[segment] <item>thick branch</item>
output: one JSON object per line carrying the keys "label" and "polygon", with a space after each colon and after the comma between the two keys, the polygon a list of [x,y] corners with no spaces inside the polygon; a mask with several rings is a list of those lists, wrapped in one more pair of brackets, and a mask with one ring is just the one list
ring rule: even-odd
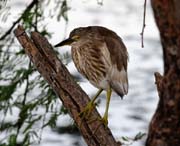
{"label": "thick branch", "polygon": [[157,73],[155,74],[157,87],[160,99],[157,109],[150,124],[148,138],[145,146],[180,146],[180,10],[179,12],[180,0],[151,0],[154,13],[156,22],[160,32],[162,47],[163,47],[164,63],[164,77]]}
{"label": "thick branch", "polygon": [[106,128],[100,120],[95,120],[92,122],[88,122],[88,119],[100,119],[100,116],[95,108],[92,113],[88,118],[83,119],[78,115],[84,108],[90,100],[86,94],[80,87],[73,79],[67,69],[57,57],[54,52],[53,49],[46,39],[36,32],[31,33],[32,40],[28,37],[23,28],[19,26],[15,31],[15,34],[18,39],[20,43],[24,48],[26,53],[34,64],[38,70],[51,86],[56,93],[60,98],[64,106],[68,109],[71,116],[73,118],[77,125],[85,140],[89,146],[121,146],[120,142],[116,142],[109,128]]}

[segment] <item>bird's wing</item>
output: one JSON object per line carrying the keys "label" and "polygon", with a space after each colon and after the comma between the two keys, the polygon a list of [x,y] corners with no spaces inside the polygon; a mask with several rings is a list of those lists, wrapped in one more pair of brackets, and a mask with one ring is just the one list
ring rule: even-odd
{"label": "bird's wing", "polygon": [[121,70],[123,66],[124,67],[126,71],[127,69],[127,65],[128,55],[126,47],[122,41],[122,39],[114,32],[104,27],[97,26],[93,27],[90,27],[92,32],[93,30],[94,32],[96,37],[96,34],[98,37],[96,38],[102,38],[102,41],[105,42],[110,53],[111,57],[111,59],[112,63],[117,65],[118,69]]}
{"label": "bird's wing", "polygon": [[122,41],[120,37],[115,37],[117,38],[111,37],[104,37],[107,47],[110,53],[111,60],[113,64],[117,65],[118,70],[121,71],[121,70],[124,66],[125,71],[127,71],[127,67],[128,55],[126,47]]}
{"label": "bird's wing", "polygon": [[112,66],[110,70],[109,77],[110,75],[110,84],[114,91],[122,97],[126,94],[128,93],[128,82],[127,71],[127,67],[128,55],[127,50],[125,46],[120,38],[116,39],[118,38],[109,37],[105,37],[105,41],[108,49],[110,53],[110,57],[112,62]]}

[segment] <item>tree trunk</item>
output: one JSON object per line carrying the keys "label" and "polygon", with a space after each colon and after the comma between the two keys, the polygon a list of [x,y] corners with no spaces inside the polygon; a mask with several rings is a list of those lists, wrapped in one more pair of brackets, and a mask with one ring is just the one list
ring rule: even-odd
{"label": "tree trunk", "polygon": [[[85,140],[88,146],[121,146],[121,142],[116,142],[109,128],[103,125],[102,121],[96,120],[101,118],[99,114],[95,108],[88,118],[82,118],[78,115],[84,108],[90,100],[86,94],[80,87],[73,79],[67,69],[57,57],[51,46],[46,39],[36,32],[31,33],[32,40],[28,37],[23,28],[19,26],[15,31],[15,34],[20,43],[24,48],[26,53],[34,64],[38,70],[51,86],[61,100],[65,108],[67,108],[71,116],[74,120],[81,133]],[[89,119],[97,119],[92,122],[89,121]]]}
{"label": "tree trunk", "polygon": [[159,73],[155,73],[156,82],[160,100],[156,111],[150,124],[148,137],[146,142],[146,146],[180,146],[180,0],[151,0],[152,6],[154,13],[155,19],[160,32],[161,41],[163,49],[164,67],[164,74],[162,77]]}

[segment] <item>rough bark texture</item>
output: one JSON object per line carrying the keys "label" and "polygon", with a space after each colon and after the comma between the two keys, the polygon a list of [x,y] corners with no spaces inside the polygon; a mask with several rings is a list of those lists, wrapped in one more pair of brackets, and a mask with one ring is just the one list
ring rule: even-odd
{"label": "rough bark texture", "polygon": [[[23,28],[19,26],[14,32],[21,45],[24,47],[26,53],[34,64],[38,70],[51,86],[61,100],[64,106],[68,109],[71,116],[74,120],[82,135],[89,146],[121,146],[120,142],[116,142],[111,132],[108,127],[106,128],[100,120],[95,120],[92,122],[88,122],[88,119],[83,119],[78,115],[84,108],[90,100],[86,94],[80,87],[73,79],[70,74],[66,68],[57,57],[54,52],[51,46],[46,39],[36,32],[33,32],[31,35],[32,40],[28,37]],[[100,116],[95,108],[89,118],[90,119],[100,119]]]}
{"label": "rough bark texture", "polygon": [[151,0],[152,6],[154,13],[155,19],[160,32],[161,41],[163,49],[164,65],[164,74],[162,77],[159,73],[155,73],[156,82],[159,95],[160,99],[156,112],[150,124],[148,137],[146,142],[146,146],[180,146],[180,0]]}

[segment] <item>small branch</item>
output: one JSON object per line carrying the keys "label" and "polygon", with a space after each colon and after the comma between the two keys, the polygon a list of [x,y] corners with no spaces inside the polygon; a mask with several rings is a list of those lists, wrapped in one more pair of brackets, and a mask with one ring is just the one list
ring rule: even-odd
{"label": "small branch", "polygon": [[35,17],[35,26],[34,27],[36,32],[38,32],[38,18],[39,16],[38,11],[38,7],[39,3],[37,1],[35,9],[36,16]]}
{"label": "small branch", "polygon": [[162,91],[163,81],[163,77],[160,73],[156,72],[154,73],[155,79],[155,85],[156,83],[158,93],[160,98],[161,98]]}
{"label": "small branch", "polygon": [[144,48],[144,32],[146,24],[145,24],[146,10],[147,0],[144,0],[144,7],[143,20],[142,32],[140,33],[141,37],[141,47]]}
{"label": "small branch", "polygon": [[23,16],[27,11],[31,10],[36,3],[38,3],[38,0],[33,0],[27,7],[21,15],[17,20],[13,22],[12,26],[0,37],[0,41],[5,39],[11,32],[18,23],[22,20]]}
{"label": "small branch", "polygon": [[[24,94],[24,98],[22,102],[22,105],[25,105],[26,103],[27,95],[28,93],[29,83],[30,85],[29,80],[29,75],[27,75],[26,80],[26,84]],[[31,67],[31,61],[29,61],[28,69],[32,68]]]}
{"label": "small branch", "polygon": [[[74,80],[66,68],[58,58],[53,50],[52,46],[48,42],[47,40],[38,33],[34,32],[31,34],[32,40],[29,38],[23,28],[19,26],[14,32],[21,45],[24,47],[26,53],[30,58],[32,62],[33,62],[37,69],[50,85],[58,96],[62,102],[64,106],[69,112],[71,116],[74,120],[81,133],[85,140],[88,146],[121,146],[121,142],[116,142],[109,128],[106,128],[103,123],[99,119],[101,118],[99,114],[95,108],[90,115],[82,119],[78,114],[83,111],[85,107],[90,100],[87,95]],[[92,123],[89,121],[95,119]]]}

